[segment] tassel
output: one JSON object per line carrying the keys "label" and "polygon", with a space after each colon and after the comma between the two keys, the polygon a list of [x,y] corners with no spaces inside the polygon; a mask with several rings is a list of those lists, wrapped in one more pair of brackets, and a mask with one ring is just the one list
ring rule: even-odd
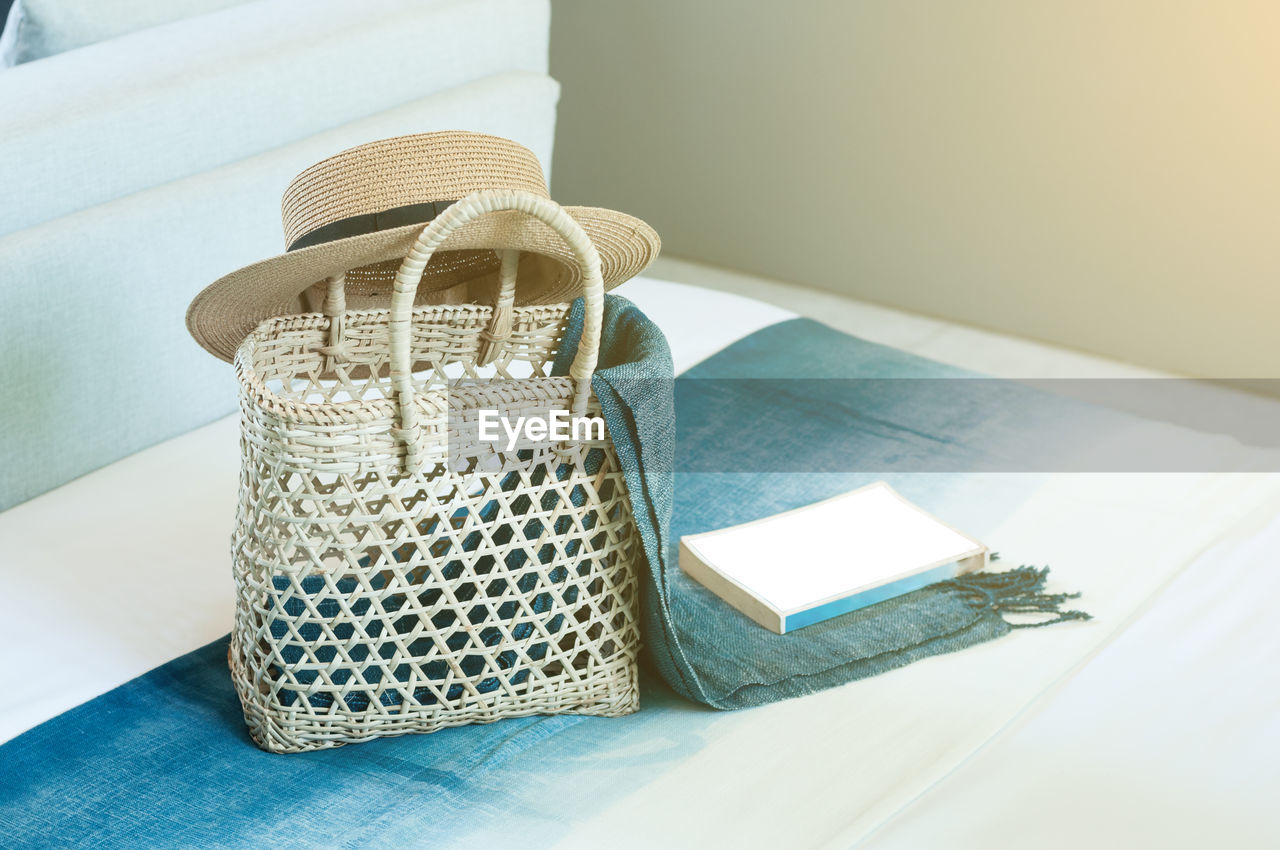
{"label": "tassel", "polygon": [[[983,571],[965,574],[940,584],[960,592],[969,604],[978,609],[991,609],[1002,615],[1011,628],[1036,628],[1068,621],[1093,619],[1088,613],[1078,610],[1061,610],[1067,600],[1078,598],[1080,593],[1063,593],[1051,594],[1043,592],[1049,571],[1049,567],[1022,566],[1005,572],[996,573]],[[1007,614],[1032,614],[1036,613],[1055,614],[1052,618],[1035,622],[1017,623],[1008,621]]]}

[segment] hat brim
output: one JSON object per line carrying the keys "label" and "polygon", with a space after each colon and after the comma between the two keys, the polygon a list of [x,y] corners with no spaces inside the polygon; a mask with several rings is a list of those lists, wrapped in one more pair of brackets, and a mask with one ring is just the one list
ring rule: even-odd
{"label": "hat brim", "polygon": [[[356,268],[404,258],[426,225],[413,224],[306,247],[255,263],[220,278],[197,295],[187,311],[187,329],[202,347],[229,363],[241,342],[266,318],[305,312],[301,296],[314,284]],[[543,223],[517,212],[501,212],[480,218],[458,229],[442,244],[441,252],[487,249],[514,249],[550,260],[539,265],[539,274],[517,277],[516,304],[542,304],[568,301],[580,295],[581,277],[577,262],[558,235]],[[564,210],[580,224],[599,252],[605,289],[611,289],[643,271],[657,255],[661,244],[656,232],[640,219],[609,209],[565,206]],[[440,287],[432,285],[433,266],[429,264],[419,291],[427,293]]]}

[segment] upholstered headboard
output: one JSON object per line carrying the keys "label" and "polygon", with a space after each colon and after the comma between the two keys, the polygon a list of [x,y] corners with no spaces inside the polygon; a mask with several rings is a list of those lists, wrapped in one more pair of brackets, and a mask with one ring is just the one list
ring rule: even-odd
{"label": "upholstered headboard", "polygon": [[283,250],[279,214],[280,194],[295,172],[345,147],[390,135],[450,128],[472,129],[516,138],[549,164],[559,86],[545,74],[549,10],[546,0],[365,0],[263,0],[50,57],[0,73],[0,161],[5,163],[0,211],[0,363],[5,364],[4,404],[0,406],[0,510],[115,460],[227,414],[236,405],[232,370],[203,352],[186,334],[183,312],[195,293],[225,272]]}

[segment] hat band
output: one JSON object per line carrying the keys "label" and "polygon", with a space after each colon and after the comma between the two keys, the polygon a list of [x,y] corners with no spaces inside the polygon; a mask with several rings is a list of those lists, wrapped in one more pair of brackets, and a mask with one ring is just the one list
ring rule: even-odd
{"label": "hat band", "polygon": [[405,205],[373,213],[367,213],[329,222],[299,237],[287,246],[287,252],[343,239],[415,224],[427,224],[456,202],[449,200]]}

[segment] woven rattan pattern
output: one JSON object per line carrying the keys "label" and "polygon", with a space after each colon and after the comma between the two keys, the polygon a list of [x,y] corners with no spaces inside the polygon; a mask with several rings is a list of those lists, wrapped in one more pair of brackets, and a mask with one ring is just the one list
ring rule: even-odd
{"label": "woven rattan pattern", "polygon": [[558,347],[566,305],[515,308],[511,335],[488,368],[475,367],[480,334],[492,319],[492,308],[470,305],[418,308],[413,313],[412,353],[420,452],[431,460],[420,473],[405,474],[388,366],[386,311],[346,313],[346,358],[326,376],[321,348],[328,338],[329,318],[312,314],[265,321],[236,354],[243,414],[241,496],[233,545],[238,601],[229,660],[251,734],[268,751],[290,752],[338,745],[375,737],[539,713],[625,714],[636,709],[637,587],[633,565],[639,551],[627,490],[610,441],[587,444],[579,462],[566,462],[549,449],[479,452],[460,468],[442,453],[463,407],[502,401],[506,412],[570,406],[573,381],[543,376]]}

